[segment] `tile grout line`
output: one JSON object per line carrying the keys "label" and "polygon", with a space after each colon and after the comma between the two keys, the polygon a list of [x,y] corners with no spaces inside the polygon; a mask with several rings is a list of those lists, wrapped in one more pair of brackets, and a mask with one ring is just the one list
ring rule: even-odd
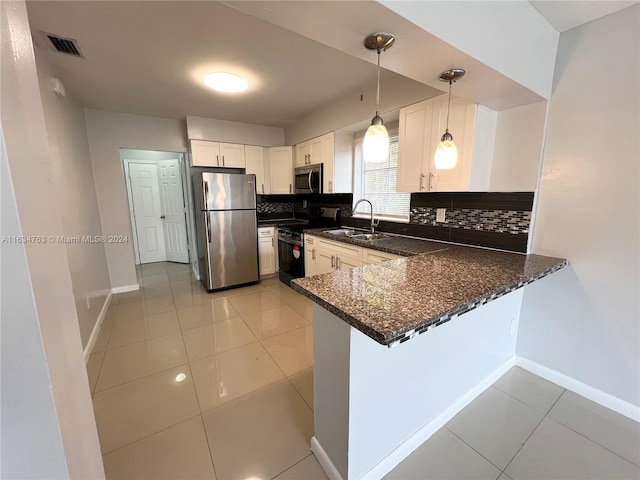
{"label": "tile grout line", "polygon": [[502,471],[506,476],[506,470],[523,448],[529,440],[537,430],[541,424],[547,417],[547,415],[555,405],[560,399],[566,390],[567,389],[563,389],[563,391],[554,402],[551,406],[547,412],[547,414],[543,414],[542,418],[535,427],[515,453],[507,464]]}
{"label": "tile grout line", "polygon": [[135,444],[174,427],[180,424],[194,419],[200,416],[199,414],[184,419],[177,422],[173,424],[162,428],[152,433],[123,445],[116,448],[105,453],[102,453],[101,456],[104,457],[108,455]]}
{"label": "tile grout line", "polygon": [[274,480],[279,476],[288,471],[308,458],[314,454],[310,452],[309,454],[304,457],[300,460],[291,465],[284,470],[275,475],[276,476],[271,477],[271,480]]}
{"label": "tile grout line", "polygon": [[[203,414],[194,377],[190,359],[189,360],[189,355],[184,337],[184,333],[179,323],[180,328],[180,332],[187,359],[187,364],[191,377],[191,381],[194,394],[199,412],[200,421],[201,423],[207,444],[209,456],[213,470],[214,474],[214,478],[217,478],[215,463],[213,457],[212,450],[212,446],[209,440],[206,427],[204,421]],[[177,315],[177,308],[176,310],[176,317]]]}
{"label": "tile grout line", "polygon": [[[492,461],[487,458],[481,453],[468,443],[462,438],[446,426],[448,425],[446,423],[443,428],[444,428],[457,438],[467,446],[475,452],[490,464],[500,471],[500,475],[501,474],[503,473],[501,468],[493,463]],[[425,443],[424,441],[423,444]]]}

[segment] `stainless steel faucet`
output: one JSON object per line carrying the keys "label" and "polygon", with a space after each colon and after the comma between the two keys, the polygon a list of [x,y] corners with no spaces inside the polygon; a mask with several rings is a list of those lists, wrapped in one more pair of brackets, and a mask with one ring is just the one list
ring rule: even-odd
{"label": "stainless steel faucet", "polygon": [[375,228],[377,224],[374,219],[374,214],[372,202],[367,199],[363,198],[359,200],[358,200],[354,206],[353,209],[354,213],[357,209],[357,207],[361,202],[365,202],[369,203],[371,212],[371,220],[370,231],[373,235],[375,232]]}

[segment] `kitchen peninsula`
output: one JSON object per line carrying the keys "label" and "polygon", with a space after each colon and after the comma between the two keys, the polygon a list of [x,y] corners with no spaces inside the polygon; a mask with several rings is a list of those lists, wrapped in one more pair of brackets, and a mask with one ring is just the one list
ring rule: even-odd
{"label": "kitchen peninsula", "polygon": [[[438,246],[416,256],[416,240],[389,237],[367,243],[367,248],[405,254],[406,258],[296,280],[292,285],[298,291],[313,300],[315,417],[315,431],[311,447],[330,477],[353,478],[379,478],[384,475],[514,364],[517,323],[524,284],[539,280],[567,265],[566,260],[536,255],[525,255],[428,241]],[[348,238],[336,240],[352,243]]]}

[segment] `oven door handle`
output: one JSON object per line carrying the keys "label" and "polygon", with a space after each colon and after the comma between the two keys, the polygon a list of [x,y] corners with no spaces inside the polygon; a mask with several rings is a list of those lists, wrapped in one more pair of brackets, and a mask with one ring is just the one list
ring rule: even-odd
{"label": "oven door handle", "polygon": [[301,242],[290,239],[280,236],[278,236],[278,240],[282,242],[287,244],[294,245],[301,247],[303,246],[303,243]]}

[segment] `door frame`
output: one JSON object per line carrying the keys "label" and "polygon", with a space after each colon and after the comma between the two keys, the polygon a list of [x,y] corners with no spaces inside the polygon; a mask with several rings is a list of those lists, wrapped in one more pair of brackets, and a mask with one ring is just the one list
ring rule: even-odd
{"label": "door frame", "polygon": [[[129,171],[129,165],[132,163],[153,164],[157,166],[158,159],[142,159],[128,158],[121,153],[121,157],[125,179],[130,225],[132,235],[135,265],[140,265],[140,260],[137,233],[133,208],[133,201]],[[185,188],[188,183],[185,178],[185,154],[181,152],[158,151],[158,153],[175,154],[179,162],[179,169],[181,177],[183,201],[187,211],[185,213],[186,221],[185,230],[186,228],[187,248],[189,259],[188,264],[192,263],[193,255],[192,249],[193,239],[191,228],[189,193]],[[141,152],[157,152],[151,150],[137,149]]]}

